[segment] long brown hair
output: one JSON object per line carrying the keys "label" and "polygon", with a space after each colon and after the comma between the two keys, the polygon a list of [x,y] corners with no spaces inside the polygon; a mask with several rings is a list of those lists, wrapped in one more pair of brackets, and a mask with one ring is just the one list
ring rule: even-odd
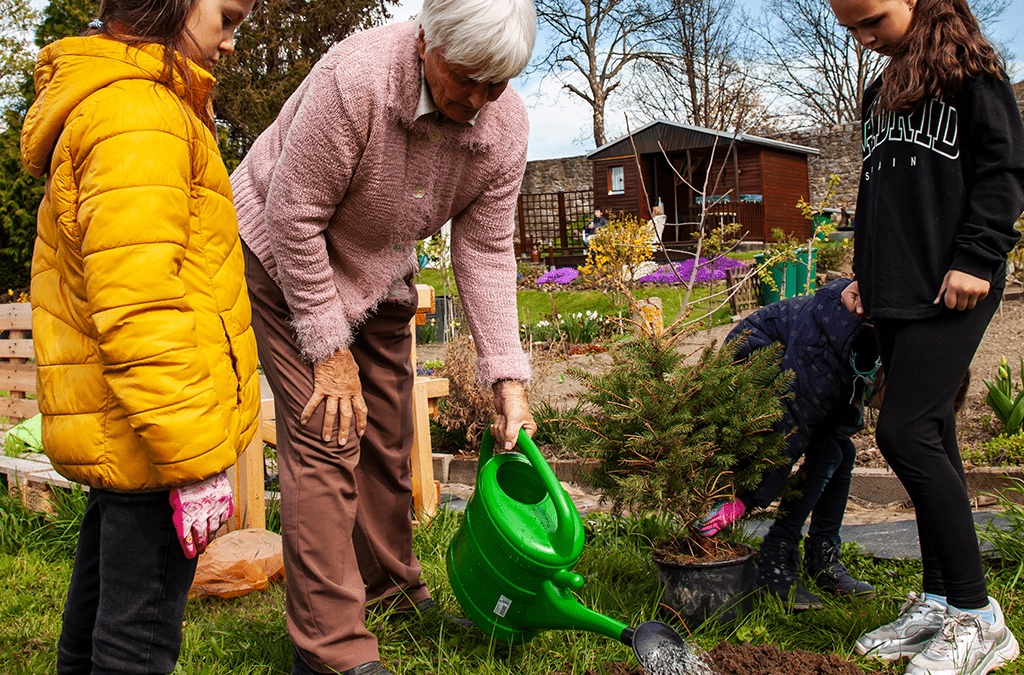
{"label": "long brown hair", "polygon": [[98,19],[102,24],[98,27],[92,27],[85,34],[103,34],[124,43],[131,44],[154,43],[164,46],[164,68],[160,79],[167,84],[171,83],[174,73],[178,74],[189,87],[193,81],[186,63],[185,44],[195,40],[186,28],[187,20],[196,0],[101,0]]}
{"label": "long brown hair", "polygon": [[878,98],[880,107],[897,114],[911,113],[925,101],[934,97],[955,95],[961,90],[964,80],[983,74],[1001,77],[1004,71],[1003,60],[982,33],[978,22],[966,0],[917,0],[907,34],[897,47],[883,73],[883,79]]}

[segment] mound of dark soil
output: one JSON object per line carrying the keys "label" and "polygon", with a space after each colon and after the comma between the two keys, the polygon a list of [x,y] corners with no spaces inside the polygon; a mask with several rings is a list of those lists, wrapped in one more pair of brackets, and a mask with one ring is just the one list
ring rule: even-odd
{"label": "mound of dark soil", "polygon": [[[823,654],[802,650],[785,651],[773,645],[734,645],[722,642],[708,653],[708,660],[718,675],[865,675],[864,671],[856,664],[836,654]],[[589,669],[583,675],[648,675],[644,669],[635,664],[620,662],[609,662],[597,671]],[[554,671],[547,675],[564,675],[563,671]]]}
{"label": "mound of dark soil", "polygon": [[710,658],[719,675],[863,675],[861,668],[856,664],[836,654],[824,654],[802,650],[784,651],[773,645],[734,645],[723,642],[709,652]]}

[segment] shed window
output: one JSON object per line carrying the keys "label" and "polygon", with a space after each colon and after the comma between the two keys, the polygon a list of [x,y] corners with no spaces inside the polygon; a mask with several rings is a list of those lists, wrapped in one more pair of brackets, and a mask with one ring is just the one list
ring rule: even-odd
{"label": "shed window", "polygon": [[617,166],[612,166],[608,168],[608,194],[619,194],[624,193],[624,166],[621,165]]}

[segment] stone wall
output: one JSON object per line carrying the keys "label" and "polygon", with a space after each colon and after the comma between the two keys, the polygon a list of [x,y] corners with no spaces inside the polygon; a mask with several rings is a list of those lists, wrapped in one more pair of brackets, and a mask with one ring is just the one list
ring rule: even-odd
{"label": "stone wall", "polygon": [[809,157],[808,167],[811,190],[810,202],[816,205],[820,203],[826,192],[830,174],[835,174],[841,179],[830,206],[837,208],[844,207],[851,209],[855,207],[858,187],[861,156],[860,125],[855,123],[833,125],[832,127],[802,129],[776,134],[773,139],[818,149],[822,153],[817,157]]}
{"label": "stone wall", "polygon": [[524,194],[533,194],[554,193],[560,191],[593,190],[593,173],[592,162],[585,156],[571,157],[527,162],[526,170],[520,192]]}

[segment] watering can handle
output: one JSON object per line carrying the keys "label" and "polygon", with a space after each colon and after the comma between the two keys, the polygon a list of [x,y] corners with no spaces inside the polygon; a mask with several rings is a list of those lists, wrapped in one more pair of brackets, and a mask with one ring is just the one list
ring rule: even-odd
{"label": "watering can handle", "polygon": [[[573,525],[573,516],[578,517],[575,508],[562,488],[550,466],[525,430],[520,429],[516,447],[530,462],[537,472],[554,505],[557,519],[557,530],[555,534],[559,548],[571,549],[575,541],[575,531]],[[490,425],[483,434],[478,463],[478,474],[493,455],[494,440],[492,436]]]}

